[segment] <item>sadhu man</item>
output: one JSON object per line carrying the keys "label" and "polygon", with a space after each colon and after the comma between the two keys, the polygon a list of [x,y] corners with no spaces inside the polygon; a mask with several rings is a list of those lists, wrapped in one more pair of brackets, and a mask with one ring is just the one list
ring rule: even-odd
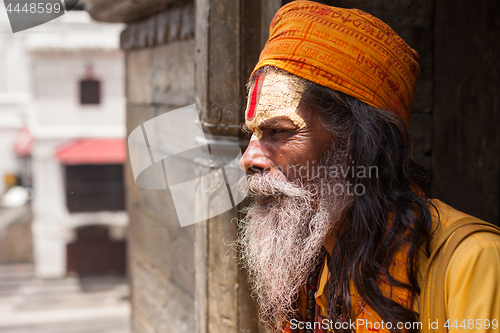
{"label": "sadhu man", "polygon": [[284,6],[277,13],[270,26],[270,37],[250,78],[245,128],[252,137],[239,165],[247,172],[248,187],[256,202],[248,208],[239,239],[244,266],[249,270],[262,319],[274,331],[320,332],[325,331],[361,332],[472,331],[499,331],[500,309],[500,236],[495,228],[430,197],[429,174],[412,161],[409,130],[410,110],[419,73],[418,56],[389,26],[371,15],[356,9],[342,9],[307,1],[295,1]]}

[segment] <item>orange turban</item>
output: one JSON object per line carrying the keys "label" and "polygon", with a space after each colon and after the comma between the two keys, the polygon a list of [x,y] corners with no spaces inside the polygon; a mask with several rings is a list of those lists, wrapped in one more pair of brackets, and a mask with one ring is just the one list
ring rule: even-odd
{"label": "orange turban", "polygon": [[410,111],[417,80],[420,74],[417,53],[406,44],[389,26],[373,16],[358,9],[344,9],[325,5],[310,1],[294,1],[282,7],[275,16],[270,26],[269,37],[254,71],[266,65],[274,66],[313,82],[347,94],[375,107],[394,112],[409,123]]}

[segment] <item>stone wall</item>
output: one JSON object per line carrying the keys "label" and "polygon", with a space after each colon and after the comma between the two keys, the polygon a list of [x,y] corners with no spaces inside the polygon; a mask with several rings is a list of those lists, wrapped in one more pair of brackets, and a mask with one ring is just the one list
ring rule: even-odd
{"label": "stone wall", "polygon": [[[132,333],[153,332],[192,332],[195,326],[193,317],[194,311],[194,226],[180,227],[172,199],[168,190],[147,190],[139,188],[134,181],[130,165],[126,163],[127,208],[130,218],[128,259],[132,294]],[[193,2],[176,8],[174,12],[164,11],[142,21],[129,24],[122,36],[122,48],[126,49],[127,93],[127,134],[144,122],[168,111],[194,103],[194,59],[195,49],[194,32],[189,33],[189,26],[194,23]],[[151,44],[144,42],[141,36],[149,34],[155,37],[169,32],[177,38],[159,40]],[[163,25],[159,19],[166,16],[176,19],[177,24]],[[184,31],[183,37],[177,39],[178,31]]]}
{"label": "stone wall", "polygon": [[[196,20],[193,1],[179,1],[169,4],[166,9],[128,24],[121,37],[121,46],[126,52],[127,92],[127,133],[146,121],[164,113],[196,102],[201,113],[202,125],[210,140],[211,147],[229,143],[238,147],[240,132],[239,124],[246,100],[246,80],[258,58],[266,33],[261,34],[261,24],[268,26],[281,1],[267,1],[241,0],[227,4],[222,0],[198,0],[196,4]],[[140,189],[134,182],[130,164],[126,164],[127,208],[130,218],[129,241],[129,265],[132,295],[132,329],[133,333],[152,332],[257,332],[259,328],[255,305],[249,294],[246,272],[237,266],[235,253],[226,247],[236,236],[237,229],[234,219],[239,214],[233,210],[201,224],[180,228],[171,195],[168,191]],[[121,19],[125,20],[139,13],[125,13]],[[202,77],[194,87],[195,77]],[[194,28],[198,29],[195,41]]]}

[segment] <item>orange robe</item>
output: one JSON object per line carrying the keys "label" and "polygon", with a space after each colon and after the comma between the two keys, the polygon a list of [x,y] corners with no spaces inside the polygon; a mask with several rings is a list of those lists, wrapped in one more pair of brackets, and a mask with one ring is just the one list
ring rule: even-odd
{"label": "orange robe", "polygon": [[[500,333],[500,235],[484,232],[478,232],[466,238],[456,249],[446,270],[445,293],[449,332],[493,332]],[[373,309],[365,304],[351,284],[353,311],[353,322],[344,324],[351,328],[355,328],[357,332],[390,332],[387,325]],[[326,260],[320,278],[316,295],[317,311],[320,318],[328,318],[327,309],[327,296],[325,290],[329,276]],[[438,200],[431,200],[439,212],[440,223],[445,228],[459,219],[470,216],[458,211]],[[404,288],[398,287],[392,287],[392,299],[402,305],[419,313],[419,300],[418,295],[414,296]],[[403,282],[408,282],[406,271],[407,248],[403,248],[396,253],[395,262],[390,273],[397,279]],[[422,285],[422,276],[427,264],[427,259],[421,250],[419,256],[419,285]],[[379,284],[382,291],[386,296],[390,298],[390,286],[382,279]],[[431,208],[433,219],[433,231],[438,224],[438,215],[435,210]],[[418,323],[414,325],[420,325],[419,329],[426,332],[429,327],[429,323]],[[325,321],[323,328],[333,325],[329,321]],[[403,332],[405,323],[398,323]],[[285,331],[291,332],[289,323]],[[437,323],[442,326],[447,323]]]}

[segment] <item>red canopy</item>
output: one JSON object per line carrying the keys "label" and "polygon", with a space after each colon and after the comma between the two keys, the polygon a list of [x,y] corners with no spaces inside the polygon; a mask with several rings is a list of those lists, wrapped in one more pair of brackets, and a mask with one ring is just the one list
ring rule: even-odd
{"label": "red canopy", "polygon": [[63,146],[56,151],[56,157],[61,163],[70,165],[83,164],[120,164],[125,162],[126,156],[126,144],[124,139],[80,139]]}

